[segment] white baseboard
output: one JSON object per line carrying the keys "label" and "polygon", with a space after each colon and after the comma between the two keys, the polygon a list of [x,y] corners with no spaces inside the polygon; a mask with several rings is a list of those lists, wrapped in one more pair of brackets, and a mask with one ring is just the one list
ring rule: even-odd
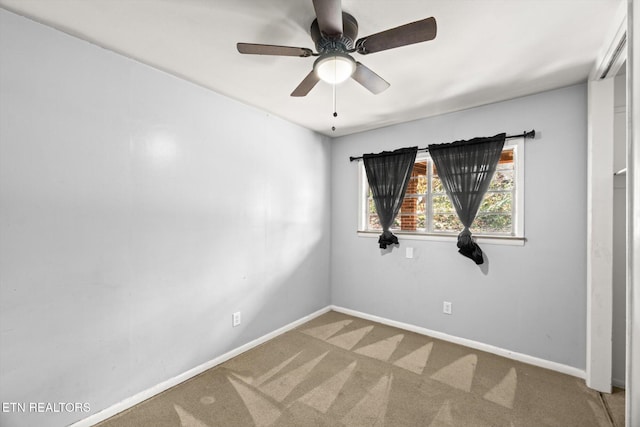
{"label": "white baseboard", "polygon": [[612,378],[612,386],[620,388],[625,389],[626,387],[625,379],[620,379]]}
{"label": "white baseboard", "polygon": [[331,310],[331,306],[327,306],[313,313],[299,319],[278,329],[230,351],[174,377],[141,392],[77,422],[70,425],[69,427],[90,427],[138,404],[205,371],[218,365],[284,333]]}
{"label": "white baseboard", "polygon": [[510,359],[577,377],[582,379],[586,378],[586,371],[574,367],[524,354],[464,338],[454,336],[444,333],[413,325],[384,318],[337,306],[331,306],[332,310],[353,316],[395,327],[442,340],[472,348],[505,357]]}
{"label": "white baseboard", "polygon": [[577,368],[528,355],[507,350],[502,348],[413,325],[377,316],[338,306],[330,305],[230,351],[139,393],[75,423],[68,427],[90,427],[136,405],[197,375],[272,339],[309,321],[331,310],[413,332],[505,357],[514,360],[566,374],[585,379],[586,372]]}

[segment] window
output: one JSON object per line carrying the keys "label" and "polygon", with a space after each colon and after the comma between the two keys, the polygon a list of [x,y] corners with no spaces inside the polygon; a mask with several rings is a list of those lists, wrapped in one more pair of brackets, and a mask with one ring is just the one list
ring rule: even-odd
{"label": "window", "polygon": [[[428,153],[419,152],[400,212],[397,216],[391,229],[394,234],[402,234],[430,236],[457,236],[463,227],[438,177],[437,171]],[[522,138],[508,141],[504,148],[495,174],[471,229],[475,236],[503,237],[508,238],[523,237],[523,167],[524,143]],[[369,189],[363,165],[360,161],[360,207],[359,232],[381,232],[374,203]]]}

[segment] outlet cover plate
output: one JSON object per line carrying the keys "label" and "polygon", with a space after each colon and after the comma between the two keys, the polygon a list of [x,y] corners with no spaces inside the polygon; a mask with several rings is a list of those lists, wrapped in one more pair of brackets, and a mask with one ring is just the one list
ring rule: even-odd
{"label": "outlet cover plate", "polygon": [[447,301],[444,301],[443,304],[443,313],[451,315],[452,313],[452,303]]}
{"label": "outlet cover plate", "polygon": [[240,325],[241,323],[241,312],[234,312],[232,316],[232,326],[235,327]]}

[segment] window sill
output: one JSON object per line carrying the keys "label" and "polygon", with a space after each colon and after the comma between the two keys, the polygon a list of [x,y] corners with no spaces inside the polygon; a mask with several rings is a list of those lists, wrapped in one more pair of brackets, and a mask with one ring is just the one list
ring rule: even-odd
{"label": "window sill", "polygon": [[[526,239],[525,237],[507,236],[500,236],[474,235],[473,238],[479,244],[489,244],[513,246],[524,246]],[[401,240],[418,240],[429,241],[452,242],[457,242],[457,234],[445,235],[441,234],[417,233],[392,232]],[[358,231],[357,234],[359,237],[378,238],[381,232],[373,231]]]}

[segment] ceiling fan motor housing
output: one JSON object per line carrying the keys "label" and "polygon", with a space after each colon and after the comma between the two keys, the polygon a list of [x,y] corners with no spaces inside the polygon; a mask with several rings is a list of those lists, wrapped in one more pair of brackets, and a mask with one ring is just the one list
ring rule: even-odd
{"label": "ceiling fan motor housing", "polygon": [[354,44],[358,31],[358,24],[356,19],[351,15],[345,12],[342,12],[343,20],[343,34],[333,35],[324,34],[320,31],[317,19],[313,20],[310,30],[311,37],[315,44],[317,51],[322,54],[324,53],[337,52],[346,52],[351,50],[354,48]]}

